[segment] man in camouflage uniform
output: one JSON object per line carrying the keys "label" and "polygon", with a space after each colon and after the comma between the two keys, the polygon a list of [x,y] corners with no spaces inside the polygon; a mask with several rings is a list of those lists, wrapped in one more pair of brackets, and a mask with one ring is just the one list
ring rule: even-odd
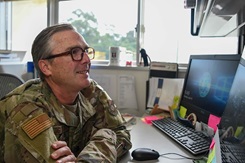
{"label": "man in camouflage uniform", "polygon": [[32,163],[39,162],[116,162],[118,158],[127,152],[132,146],[130,139],[130,135],[123,124],[124,120],[109,96],[96,82],[89,78],[90,61],[94,56],[94,50],[88,46],[83,37],[69,24],[61,24],[49,27],[43,30],[36,38],[32,46],[32,55],[34,64],[40,78],[28,81],[11,92],[0,101],[0,162],[14,163],[15,162],[28,162]]}

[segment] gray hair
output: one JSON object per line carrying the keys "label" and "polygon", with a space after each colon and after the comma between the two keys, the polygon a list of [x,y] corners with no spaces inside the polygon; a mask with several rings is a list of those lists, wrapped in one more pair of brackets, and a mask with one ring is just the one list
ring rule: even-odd
{"label": "gray hair", "polygon": [[55,33],[62,31],[70,30],[74,30],[75,32],[75,28],[70,24],[58,24],[46,28],[39,33],[36,37],[32,45],[32,47],[31,51],[34,65],[41,80],[44,80],[45,75],[43,74],[38,65],[38,61],[50,55],[52,51],[51,43],[52,37]]}

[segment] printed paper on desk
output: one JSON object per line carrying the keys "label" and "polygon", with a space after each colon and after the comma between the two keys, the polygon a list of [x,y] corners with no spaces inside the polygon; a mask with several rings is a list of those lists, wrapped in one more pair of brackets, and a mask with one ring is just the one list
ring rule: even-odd
{"label": "printed paper on desk", "polygon": [[149,79],[149,96],[148,100],[147,107],[152,108],[157,102],[160,108],[168,111],[169,110],[168,106],[172,106],[173,105],[173,101],[176,96],[180,97],[181,96],[181,92],[183,87],[184,79],[176,78],[154,78],[154,77]]}

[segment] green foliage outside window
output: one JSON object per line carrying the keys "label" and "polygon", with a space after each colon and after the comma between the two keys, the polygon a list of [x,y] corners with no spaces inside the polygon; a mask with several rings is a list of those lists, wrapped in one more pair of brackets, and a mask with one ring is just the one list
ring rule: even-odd
{"label": "green foliage outside window", "polygon": [[98,29],[98,23],[96,17],[91,13],[86,13],[79,9],[76,10],[72,12],[76,18],[71,18],[67,20],[70,23],[75,27],[76,27],[78,32],[83,35],[88,44],[93,47],[96,51],[96,55],[95,59],[100,60],[109,60],[109,47],[112,46],[119,46],[124,47],[129,51],[133,52],[134,54],[134,61],[136,58],[135,52],[136,50],[136,39],[134,36],[134,30],[130,31],[129,30],[125,37],[121,35],[113,32],[113,25],[110,25],[111,31],[111,33],[101,34],[101,33]]}

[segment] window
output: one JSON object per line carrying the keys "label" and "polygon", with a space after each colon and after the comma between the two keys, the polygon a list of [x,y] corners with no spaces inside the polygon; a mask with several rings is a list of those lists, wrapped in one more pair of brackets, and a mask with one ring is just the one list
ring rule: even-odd
{"label": "window", "polygon": [[[177,0],[85,0],[29,0],[27,1],[16,1],[8,2],[9,6],[5,6],[6,2],[0,2],[0,50],[13,48],[11,49],[15,51],[27,51],[24,61],[26,62],[32,59],[30,51],[33,40],[40,31],[47,26],[48,19],[50,24],[61,22],[67,22],[72,23],[85,38],[88,43],[96,49],[96,56],[95,61],[102,63],[108,63],[109,57],[109,46],[118,46],[125,47],[128,53],[133,55],[133,60],[140,60],[140,54],[136,51],[144,48],[152,61],[187,63],[190,54],[216,54],[237,53],[238,37],[202,38],[195,36],[191,36],[190,31],[190,9],[185,9],[183,1]],[[54,11],[48,11],[48,8],[55,9]],[[136,27],[140,27],[140,30],[136,31]],[[8,33],[6,36],[6,29]]]}
{"label": "window", "polygon": [[25,63],[28,61],[32,61],[31,51],[31,47],[34,40],[34,39],[39,32],[46,27],[47,27],[47,0],[30,0],[26,1],[15,1],[11,2],[12,4],[12,50],[17,51],[26,51],[26,54],[23,62]]}
{"label": "window", "polygon": [[[237,53],[237,47],[238,41],[237,37],[215,38],[202,38],[190,35],[190,10],[184,8],[184,4],[183,1],[175,0],[144,0],[140,1],[126,0],[119,1],[109,0],[86,0],[82,1],[76,0],[71,1],[59,1],[59,22],[70,22],[82,30],[80,33],[84,35],[86,40],[98,51],[97,60],[109,60],[109,46],[125,46],[126,48],[134,53],[134,59],[136,59],[136,45],[137,39],[141,40],[140,43],[140,47],[145,49],[152,61],[174,62],[181,63],[187,63],[189,59],[189,54],[208,54],[217,53],[215,54]],[[142,28],[139,35],[141,38],[136,38],[137,35],[134,30],[137,23],[137,13],[142,13],[140,23]],[[140,10],[141,12],[137,12],[138,6],[138,2],[142,3]]]}
{"label": "window", "polygon": [[0,1],[0,50],[9,52],[11,50],[17,52],[21,51],[22,59],[25,53],[25,57],[22,62],[25,63],[32,60],[31,52],[30,52],[33,40],[40,31],[47,26],[47,0],[38,0],[18,1],[14,1],[10,2],[11,1],[5,2]]}
{"label": "window", "polygon": [[82,34],[90,46],[94,47],[96,51],[95,60],[106,61],[104,60],[109,60],[109,46],[118,46],[125,47],[128,53],[132,54],[136,61],[136,40],[135,29],[137,22],[137,0],[82,0],[75,0],[71,1],[59,1],[59,13],[58,22],[68,22],[72,24],[77,28],[78,32]]}
{"label": "window", "polygon": [[11,38],[12,40],[11,33],[11,2],[0,2],[0,34],[0,50],[5,51],[11,50]]}

